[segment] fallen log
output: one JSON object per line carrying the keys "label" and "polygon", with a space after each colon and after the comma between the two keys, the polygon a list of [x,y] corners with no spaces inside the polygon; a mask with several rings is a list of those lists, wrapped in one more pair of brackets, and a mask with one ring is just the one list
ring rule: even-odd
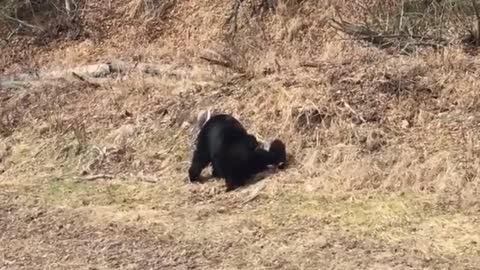
{"label": "fallen log", "polygon": [[139,72],[154,76],[165,75],[187,76],[192,67],[186,66],[182,66],[165,63],[138,63],[116,60],[111,62],[105,63],[87,65],[68,69],[60,69],[44,71],[38,71],[9,75],[0,76],[0,88],[12,88],[26,86],[31,82],[40,81],[66,79],[76,79],[81,78],[88,79],[105,78],[114,74],[134,72]]}

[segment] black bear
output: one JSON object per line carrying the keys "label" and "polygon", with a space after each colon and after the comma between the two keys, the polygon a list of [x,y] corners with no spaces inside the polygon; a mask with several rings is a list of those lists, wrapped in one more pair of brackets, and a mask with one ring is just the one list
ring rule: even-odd
{"label": "black bear", "polygon": [[212,174],[217,177],[224,178],[226,182],[226,192],[231,191],[244,184],[252,176],[266,169],[270,165],[277,165],[282,168],[286,161],[286,148],[284,143],[278,139],[274,140],[270,145],[268,150],[264,149],[257,141],[255,137],[247,132],[240,122],[232,116],[225,114],[219,114],[212,116],[208,115],[208,119],[204,119],[204,122],[199,125],[201,128],[196,141],[196,149],[194,150],[192,162],[189,171],[189,178],[192,183],[198,180],[202,170],[211,163],[213,168]]}

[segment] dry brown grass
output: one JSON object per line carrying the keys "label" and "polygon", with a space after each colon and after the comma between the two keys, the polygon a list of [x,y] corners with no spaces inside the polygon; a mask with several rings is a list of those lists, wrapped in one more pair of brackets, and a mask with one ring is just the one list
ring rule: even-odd
{"label": "dry brown grass", "polygon": [[[236,35],[227,34],[224,25],[229,6],[218,1],[178,1],[164,18],[172,26],[162,30],[161,39],[145,42],[150,22],[137,29],[112,30],[101,43],[91,40],[69,43],[62,48],[40,55],[37,61],[46,68],[56,66],[69,67],[127,55],[146,61],[158,61],[182,64],[190,71],[184,76],[153,76],[135,73],[124,74],[104,80],[96,87],[81,81],[53,81],[14,91],[0,89],[0,203],[0,229],[5,232],[0,239],[15,249],[0,248],[0,258],[5,258],[7,267],[26,268],[29,262],[38,266],[65,269],[77,267],[122,268],[162,267],[172,269],[191,267],[202,269],[441,269],[449,268],[472,269],[478,266],[479,221],[476,215],[480,209],[478,112],[479,106],[478,57],[464,51],[460,44],[448,46],[440,51],[421,47],[412,54],[401,54],[338,38],[327,22],[335,7],[342,7],[346,19],[359,22],[363,14],[350,14],[354,3],[341,1],[279,1],[275,13],[251,19],[247,2],[241,6]],[[223,182],[211,180],[199,185],[188,184],[185,178],[190,159],[194,121],[198,112],[209,107],[235,115],[261,140],[267,141],[277,137],[285,141],[291,159],[288,169],[267,175],[259,182],[231,193],[225,193]],[[212,65],[197,57],[205,54],[204,48],[228,62],[228,68]],[[86,182],[77,177],[83,175],[109,174],[115,177]],[[127,3],[119,0],[112,2],[117,14],[125,14]],[[28,254],[27,263],[17,259],[15,253]],[[56,233],[41,234],[45,230]]]}

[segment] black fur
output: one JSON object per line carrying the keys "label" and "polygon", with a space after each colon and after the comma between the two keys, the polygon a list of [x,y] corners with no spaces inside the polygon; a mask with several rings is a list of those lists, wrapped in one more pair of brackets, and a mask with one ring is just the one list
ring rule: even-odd
{"label": "black fur", "polygon": [[224,114],[219,114],[212,117],[204,123],[198,135],[195,149],[191,165],[189,169],[189,178],[191,182],[198,181],[202,170],[211,163],[213,168],[213,176],[224,178],[226,182],[227,191],[230,191],[240,186],[244,185],[247,180],[254,175],[266,169],[268,165],[279,165],[286,162],[286,154],[285,145],[278,139],[273,141],[268,151],[262,148],[254,136],[248,133],[238,120],[231,116]]}

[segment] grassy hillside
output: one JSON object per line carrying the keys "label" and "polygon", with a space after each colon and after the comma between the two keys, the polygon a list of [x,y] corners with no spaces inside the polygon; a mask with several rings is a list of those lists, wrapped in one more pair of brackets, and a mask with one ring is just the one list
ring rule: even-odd
{"label": "grassy hillside", "polygon": [[[74,1],[76,8],[66,9],[64,1],[29,1],[33,3],[0,0],[0,71],[0,183],[0,268],[11,269],[161,269],[478,269],[480,262],[480,183],[480,125],[479,58],[476,53],[479,40],[475,1],[205,1],[158,1],[138,0]],[[261,140],[283,139],[290,155],[288,169],[259,176],[262,180],[231,193],[224,193],[224,182],[213,178],[201,184],[187,184],[186,174],[190,161],[197,112],[208,108],[234,114]],[[155,63],[147,68],[107,73],[99,77],[73,76],[46,79],[45,72],[120,60],[134,64]],[[17,76],[27,71],[40,77]]]}

